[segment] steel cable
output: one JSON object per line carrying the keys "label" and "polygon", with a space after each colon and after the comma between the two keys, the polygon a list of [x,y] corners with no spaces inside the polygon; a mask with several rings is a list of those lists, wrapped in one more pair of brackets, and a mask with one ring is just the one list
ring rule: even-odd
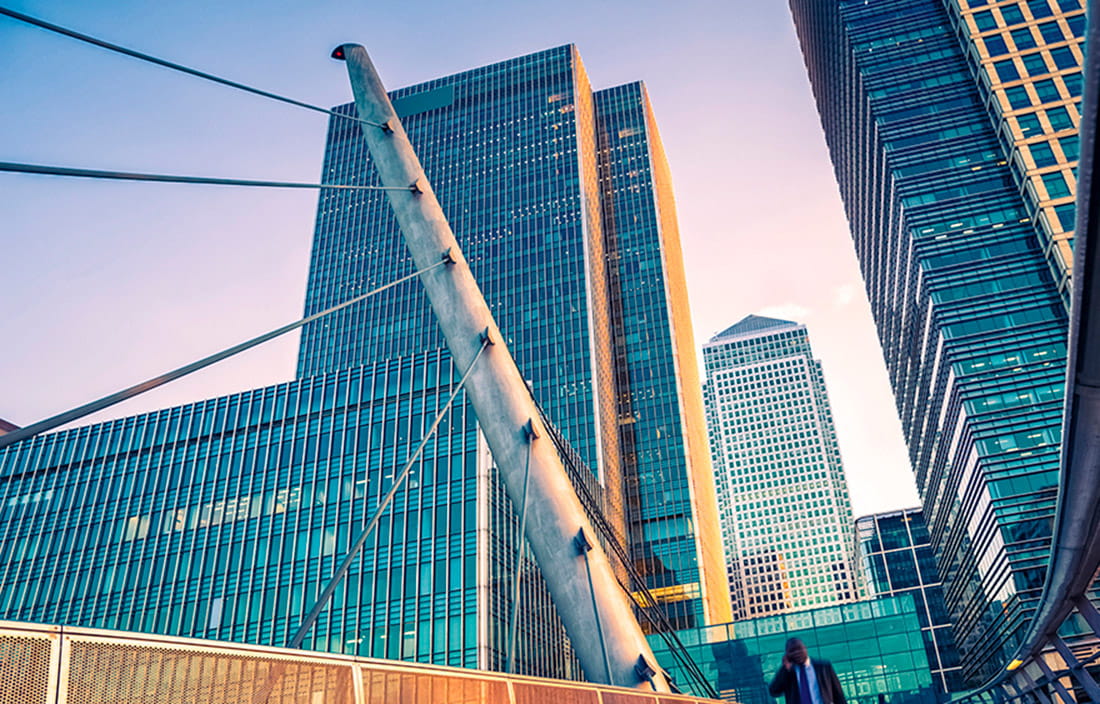
{"label": "steel cable", "polygon": [[231,80],[102,40],[4,7],[0,7],[0,15],[116,53],[134,58],[209,81],[280,102],[331,116],[382,128],[380,124],[363,120],[358,117],[345,114]]}

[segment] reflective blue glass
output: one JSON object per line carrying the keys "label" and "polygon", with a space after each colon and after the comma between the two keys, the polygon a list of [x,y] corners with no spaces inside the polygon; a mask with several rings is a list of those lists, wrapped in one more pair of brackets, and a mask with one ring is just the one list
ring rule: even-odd
{"label": "reflective blue glass", "polygon": [[877,597],[911,594],[919,619],[927,658],[936,687],[942,693],[960,690],[962,686],[961,670],[951,622],[946,609],[939,572],[922,511],[916,508],[861,517],[855,521],[864,576],[870,597]]}

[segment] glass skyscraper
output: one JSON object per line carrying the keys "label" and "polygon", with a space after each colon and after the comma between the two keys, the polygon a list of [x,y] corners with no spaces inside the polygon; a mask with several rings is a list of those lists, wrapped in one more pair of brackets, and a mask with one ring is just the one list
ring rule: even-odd
{"label": "glass skyscraper", "polygon": [[856,522],[860,562],[869,596],[876,598],[907,593],[913,595],[927,656],[935,684],[942,693],[958,691],[962,686],[958,655],[950,622],[945,607],[941,582],[921,509],[907,509],[860,517]]}
{"label": "glass skyscraper", "polygon": [[1083,12],[1080,0],[946,0],[791,0],[792,11],[850,225],[944,585],[945,599],[961,652],[964,678],[974,685],[1002,669],[1019,641],[1044,581],[1056,495],[1066,348],[1065,294],[1071,247]]}
{"label": "glass skyscraper", "polygon": [[[668,172],[645,90],[640,82],[593,93],[574,47],[564,46],[392,92],[394,103],[507,341],[537,400],[587,469],[572,478],[593,496],[586,507],[605,516],[671,621],[680,628],[730,619],[714,496]],[[35,438],[0,453],[0,617],[283,645],[425,431],[457,379],[419,282],[412,281],[308,326],[303,332],[297,379],[286,384]],[[309,639],[306,648],[502,670],[515,580],[520,580],[517,672],[562,677],[579,675],[537,568],[526,556],[516,565],[517,521],[466,399],[460,395]],[[311,314],[413,271],[389,206],[378,192],[321,192],[305,308]],[[356,122],[333,117],[328,132],[322,178],[329,183],[372,183],[375,177]]]}
{"label": "glass skyscraper", "polygon": [[703,348],[706,371],[705,399],[734,612],[738,619],[835,604],[857,599],[858,592],[851,505],[820,362],[813,358],[805,325],[751,314],[712,338]]}
{"label": "glass skyscraper", "polygon": [[[575,47],[564,46],[394,91],[393,102],[502,332],[538,402],[603,484],[612,523],[628,542],[629,552],[668,616],[678,627],[728,619],[717,517],[670,176],[645,87],[635,83],[593,92]],[[307,297],[309,314],[413,270],[383,192],[332,191],[321,198]],[[413,281],[305,329],[298,373],[310,374],[443,346],[420,283]],[[334,118],[328,134],[324,174],[329,182],[370,184],[375,177],[356,122]]]}

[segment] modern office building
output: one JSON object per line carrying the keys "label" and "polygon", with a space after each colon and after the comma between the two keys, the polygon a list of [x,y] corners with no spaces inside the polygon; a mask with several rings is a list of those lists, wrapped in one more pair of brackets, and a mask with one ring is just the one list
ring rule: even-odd
{"label": "modern office building", "polygon": [[[677,628],[728,619],[717,513],[669,171],[645,88],[640,82],[592,92],[575,46],[564,46],[394,91],[394,105],[510,348],[539,403],[604,484],[612,521],[627,538],[632,558]],[[305,308],[310,314],[412,270],[384,193],[333,191],[321,197]],[[419,282],[412,281],[304,330],[298,374],[306,375],[443,346]],[[356,121],[331,120],[323,176],[337,183],[372,183],[375,177]]]}
{"label": "modern office building", "polygon": [[[767,685],[780,668],[786,640],[796,636],[805,642],[811,657],[828,660],[834,665],[848,704],[933,704],[939,700],[922,643],[916,607],[909,594],[771,616],[682,631],[677,634],[705,676],[720,693],[723,700],[735,704],[773,704],[777,700],[768,694]],[[670,656],[664,640],[649,637],[657,658],[671,662],[671,673],[683,687],[692,681]]]}
{"label": "modern office building", "polygon": [[[677,628],[730,619],[719,532],[668,172],[644,87],[638,83],[592,92],[575,48],[567,45],[393,92],[395,105],[531,391],[586,467],[571,478],[588,489],[587,509],[604,515],[646,579],[655,600]],[[418,282],[412,281],[311,325],[303,333],[297,380],[276,386],[35,438],[0,451],[0,618],[225,639],[269,645],[283,645],[431,422],[457,378]],[[516,672],[558,677],[579,676],[536,566],[518,553],[517,521],[465,399],[460,395],[306,644],[311,649],[503,670],[515,579],[520,581]],[[324,191],[320,198],[306,305],[309,314],[412,272],[388,203],[375,192]],[[369,183],[375,178],[355,120],[331,119],[323,170],[327,183]]]}
{"label": "modern office building", "polygon": [[961,671],[952,628],[947,613],[935,558],[921,508],[916,508],[864,516],[855,521],[861,567],[869,596],[876,598],[911,593],[915,604],[926,651],[934,682],[942,694],[962,689]]}
{"label": "modern office building", "polygon": [[734,612],[739,619],[841,603],[858,598],[858,592],[851,505],[820,362],[814,359],[805,325],[751,314],[704,344],[706,408]]}
{"label": "modern office building", "polygon": [[880,0],[872,3],[791,0],[791,8],[850,225],[944,585],[945,599],[961,653],[964,679],[975,685],[1005,667],[1042,588],[1055,506],[1066,347],[1065,291],[1072,238],[1076,126],[1079,118],[1082,3],[1077,0],[1034,0],[990,3],[983,0]]}
{"label": "modern office building", "polygon": [[[35,438],[0,452],[0,537],[5,557],[0,569],[0,611],[4,619],[60,623],[284,646],[419,440],[458,380],[445,353],[436,351]],[[516,532],[500,485],[494,480],[491,460],[466,405],[454,405],[415,467],[414,471],[304,646],[313,649],[499,670],[509,612],[500,592],[513,574]],[[523,670],[569,674],[560,628],[543,590],[524,593]],[[550,619],[540,634],[538,619]]]}

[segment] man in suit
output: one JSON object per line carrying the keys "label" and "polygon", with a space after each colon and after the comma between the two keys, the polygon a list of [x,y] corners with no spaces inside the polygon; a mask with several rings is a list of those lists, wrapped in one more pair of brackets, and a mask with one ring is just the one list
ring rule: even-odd
{"label": "man in suit", "polygon": [[769,685],[769,693],[774,697],[784,694],[786,704],[847,704],[835,671],[829,662],[822,660],[811,661],[804,643],[799,638],[790,638],[786,645],[781,667]]}

